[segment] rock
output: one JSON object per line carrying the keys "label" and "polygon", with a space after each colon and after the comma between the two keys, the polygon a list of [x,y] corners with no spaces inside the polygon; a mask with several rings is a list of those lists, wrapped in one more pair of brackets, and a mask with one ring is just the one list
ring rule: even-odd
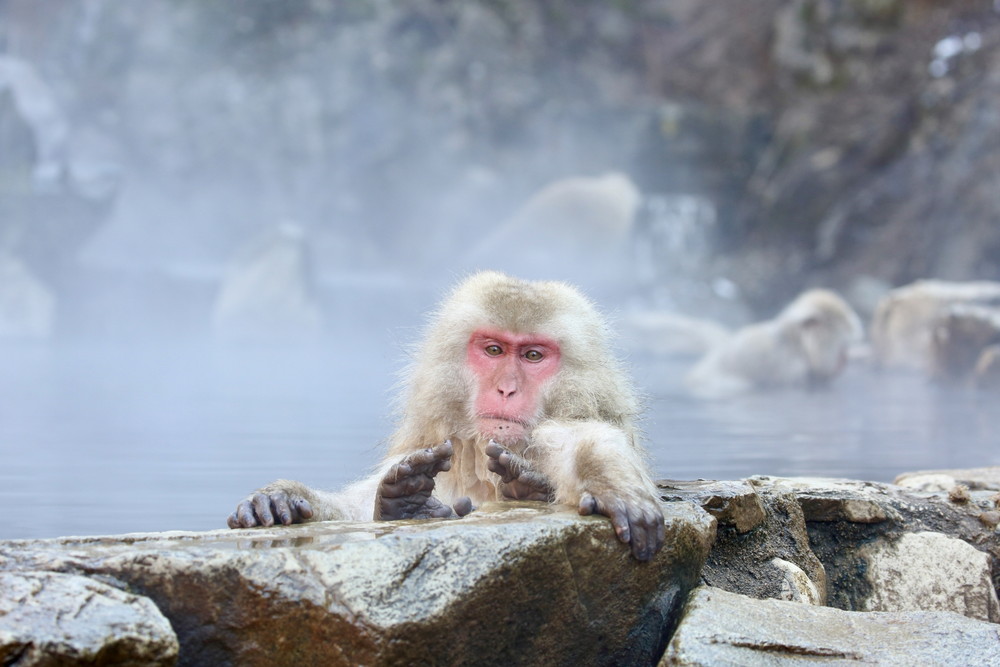
{"label": "rock", "polygon": [[53,569],[92,576],[112,577],[153,600],[173,625],[180,641],[180,664],[504,664],[640,664],[653,662],[660,653],[685,597],[696,584],[714,535],[715,519],[686,502],[666,504],[666,545],[653,562],[639,564],[616,538],[604,517],[580,517],[572,510],[529,503],[513,507],[508,503],[484,508],[460,520],[365,523],[331,522],[262,529],[8,542],[0,544],[0,570]]}
{"label": "rock", "polygon": [[775,557],[770,564],[782,573],[783,577],[780,592],[775,598],[778,599],[815,605],[822,605],[825,598],[825,592],[819,590],[816,585],[800,567],[788,561]]}
{"label": "rock", "polygon": [[[810,548],[804,516],[794,493],[758,494],[755,486],[747,482],[694,482],[660,481],[661,497],[668,500],[684,499],[698,504],[718,519],[719,525],[715,543],[702,572],[702,581],[713,586],[758,598],[795,599],[815,604],[824,604],[826,597],[826,575],[823,565]],[[803,583],[798,573],[809,582]]]}
{"label": "rock", "polygon": [[716,518],[720,525],[734,527],[738,533],[744,533],[761,524],[765,519],[764,509],[761,501],[753,486],[745,481],[711,481],[699,480],[695,481],[661,480],[656,483],[660,490],[661,498],[666,501],[687,500],[695,502]]}
{"label": "rock", "polygon": [[891,541],[881,540],[860,546],[859,553],[865,563],[864,576],[872,590],[862,604],[862,609],[869,611],[903,611],[934,610],[953,611],[969,617],[985,621],[1000,622],[1000,606],[991,579],[991,565],[989,555],[960,540],[930,531],[904,534]]}
{"label": "rock", "polygon": [[[992,618],[996,588],[989,575],[1000,552],[1000,536],[981,517],[994,509],[993,491],[970,490],[968,502],[959,504],[950,501],[948,492],[918,493],[892,485],[831,479],[758,477],[751,479],[766,505],[770,497],[793,495],[801,505],[808,538],[805,545],[822,563],[827,579],[827,604],[846,610],[896,609],[880,591],[899,587],[898,600],[910,600],[902,608],[910,609],[962,611],[978,618]],[[937,539],[904,537],[928,532],[940,534],[942,539],[956,538],[953,542],[935,543],[920,551],[922,560],[913,554],[891,560],[899,540],[907,547]],[[967,569],[976,563],[974,571],[965,570],[962,576],[938,576],[946,564],[937,562],[936,549],[943,545],[950,546],[948,559],[957,559],[960,552]],[[877,576],[870,573],[875,559],[884,559],[897,565],[879,565]],[[988,468],[977,471],[965,471],[969,477],[984,476]],[[923,582],[931,577],[930,593]],[[720,530],[719,544],[725,539],[725,532]],[[715,560],[714,550],[708,562]]]}
{"label": "rock", "polygon": [[950,612],[852,612],[772,600],[757,600],[709,587],[700,587],[692,595],[685,608],[683,618],[660,663],[661,667],[671,666],[762,665],[766,664],[849,663],[908,666],[915,665],[973,665],[1000,664],[1000,626],[971,619]]}
{"label": "rock", "polygon": [[955,478],[945,473],[906,473],[905,475],[897,477],[895,483],[905,488],[917,491],[930,492],[946,492],[955,487],[956,483]]}
{"label": "rock", "polygon": [[922,491],[948,491],[957,484],[963,484],[971,490],[987,490],[1000,491],[1000,466],[987,467],[970,469],[953,469],[905,472],[895,477],[894,484],[913,490]]}
{"label": "rock", "polygon": [[855,489],[847,488],[841,483],[828,481],[819,488],[806,481],[797,494],[806,521],[845,521],[853,523],[876,523],[884,521],[888,518],[887,510],[878,500],[868,497],[858,490],[863,490],[865,486],[854,485]]}
{"label": "rock", "polygon": [[21,666],[82,664],[91,665],[173,665],[178,657],[178,641],[169,622],[148,598],[126,592],[91,578],[54,572],[0,572],[0,664]]}

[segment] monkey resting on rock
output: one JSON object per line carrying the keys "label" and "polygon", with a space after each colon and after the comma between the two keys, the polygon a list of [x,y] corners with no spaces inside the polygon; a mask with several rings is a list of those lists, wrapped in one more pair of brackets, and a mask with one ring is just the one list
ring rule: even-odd
{"label": "monkey resting on rock", "polygon": [[664,519],[634,423],[639,404],[624,373],[607,348],[608,327],[591,302],[569,285],[557,282],[527,282],[494,272],[481,272],[460,283],[437,310],[406,379],[402,415],[385,460],[371,476],[334,493],[315,490],[295,481],[279,480],[260,489],[241,502],[227,521],[232,529],[321,520],[384,520],[465,516],[479,502],[503,499],[541,500],[576,506],[582,515],[599,514],[609,517],[617,535],[639,560],[650,560],[664,542]]}

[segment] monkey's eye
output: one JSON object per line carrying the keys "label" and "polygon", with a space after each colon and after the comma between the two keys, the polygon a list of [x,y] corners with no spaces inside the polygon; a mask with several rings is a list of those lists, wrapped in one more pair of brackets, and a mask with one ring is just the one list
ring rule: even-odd
{"label": "monkey's eye", "polygon": [[542,360],[544,355],[540,351],[532,349],[525,352],[524,357],[527,360],[531,362],[537,362]]}
{"label": "monkey's eye", "polygon": [[503,351],[501,347],[495,344],[487,345],[484,350],[487,355],[495,357],[501,355]]}

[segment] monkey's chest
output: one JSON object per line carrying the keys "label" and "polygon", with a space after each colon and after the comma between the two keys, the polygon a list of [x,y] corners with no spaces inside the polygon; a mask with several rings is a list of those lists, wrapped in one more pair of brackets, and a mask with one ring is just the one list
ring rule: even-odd
{"label": "monkey's chest", "polygon": [[452,460],[452,469],[437,476],[437,486],[435,494],[447,502],[466,495],[476,504],[497,499],[496,475],[487,469],[487,457],[484,452],[477,449],[476,442],[463,442],[456,447]]}

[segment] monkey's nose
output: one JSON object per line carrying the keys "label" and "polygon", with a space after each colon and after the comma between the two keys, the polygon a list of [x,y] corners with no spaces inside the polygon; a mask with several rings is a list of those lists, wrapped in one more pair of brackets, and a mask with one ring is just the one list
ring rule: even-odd
{"label": "monkey's nose", "polygon": [[512,385],[499,385],[497,388],[498,391],[503,398],[508,398],[517,392],[516,386]]}

